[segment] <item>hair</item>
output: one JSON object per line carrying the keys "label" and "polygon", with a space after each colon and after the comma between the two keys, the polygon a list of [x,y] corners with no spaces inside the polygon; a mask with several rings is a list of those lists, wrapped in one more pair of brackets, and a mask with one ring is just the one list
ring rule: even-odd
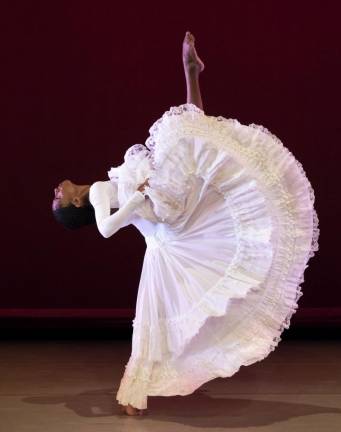
{"label": "hair", "polygon": [[70,230],[74,230],[79,228],[83,226],[94,224],[96,223],[94,207],[91,204],[80,207],[77,207],[72,204],[65,207],[60,207],[52,211],[56,220]]}

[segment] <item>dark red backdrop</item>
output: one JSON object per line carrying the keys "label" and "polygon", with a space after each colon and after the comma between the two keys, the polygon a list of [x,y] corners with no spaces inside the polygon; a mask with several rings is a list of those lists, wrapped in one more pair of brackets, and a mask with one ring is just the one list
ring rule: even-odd
{"label": "dark red backdrop", "polygon": [[338,262],[340,203],[339,199],[340,149],[340,31],[338,2],[322,1],[283,2],[255,1],[213,2],[184,2],[181,6],[175,2],[116,2],[69,1],[13,2],[3,10],[2,67],[3,80],[1,116],[6,135],[2,142],[2,267],[1,314],[15,313],[14,309],[65,308],[69,310],[90,308],[134,309],[144,250],[144,239],[134,227],[126,227],[110,239],[103,239],[94,227],[70,233],[55,223],[50,210],[54,186],[66,177],[81,185],[107,179],[107,169],[121,163],[126,148],[136,143],[145,143],[150,125],[168,108],[185,102],[185,87],[181,58],[181,43],[186,30],[192,31],[197,39],[197,47],[206,65],[201,81],[206,114],[236,118],[243,123],[262,124],[278,136],[303,165],[315,191],[321,232],[320,251],[310,262],[302,287],[304,295],[299,302],[301,308],[331,308],[338,313],[341,309],[341,294],[336,272]]}

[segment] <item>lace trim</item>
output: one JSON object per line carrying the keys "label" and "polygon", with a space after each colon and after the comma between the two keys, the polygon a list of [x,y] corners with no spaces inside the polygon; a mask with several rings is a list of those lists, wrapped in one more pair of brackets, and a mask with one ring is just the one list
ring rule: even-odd
{"label": "lace trim", "polygon": [[127,149],[126,154],[125,152],[124,158],[125,162],[129,161],[129,159],[134,158],[141,158],[150,157],[150,151],[145,145],[141,144],[135,144]]}
{"label": "lace trim", "polygon": [[[264,359],[270,352],[275,350],[281,340],[280,334],[290,326],[291,317],[296,311],[298,299],[303,295],[300,284],[304,282],[304,270],[299,276],[295,275],[295,281],[291,283],[291,287],[295,286],[294,292],[282,290],[283,297],[277,305],[276,315],[267,317],[269,321],[267,325],[259,312],[252,320],[253,328],[258,331],[256,339],[251,329],[241,325],[233,335],[236,339],[236,361],[230,368],[230,374],[237,372],[242,365],[248,365]],[[162,164],[162,149],[157,136],[162,123],[174,115],[189,114],[208,119],[212,122],[219,122],[223,126],[221,131],[222,139],[226,139],[226,132],[225,128],[229,128],[230,135],[235,132],[231,126],[238,128],[243,126],[235,119],[226,119],[222,117],[213,117],[205,116],[202,110],[191,104],[185,104],[178,107],[173,107],[162,116],[150,129],[151,136],[146,140],[146,145],[151,151],[151,155],[155,169]],[[295,221],[293,211],[290,206],[290,198],[283,188],[279,175],[276,171],[267,172],[262,170],[264,166],[264,158],[255,148],[248,148],[235,140],[231,139],[228,148],[251,165],[257,171],[262,173],[264,182],[270,188],[276,185],[282,190],[279,207],[283,213],[287,215],[289,221]],[[307,177],[302,165],[277,137],[260,125],[251,124],[249,127],[260,133],[264,134],[278,144],[286,154],[290,154],[307,186],[312,207],[312,231],[311,244],[305,262],[305,268],[309,267],[307,263],[319,249],[318,241],[320,232],[318,216],[313,206],[315,201],[314,191]],[[135,340],[135,345],[147,345],[153,337],[157,344],[166,340],[168,331],[172,331],[172,328],[164,329],[151,328],[136,320],[133,321]],[[213,359],[205,361],[207,373],[200,384],[200,379],[179,389],[175,394],[188,394],[192,392],[203,383],[218,376],[225,376],[225,372],[217,373]],[[127,375],[137,383],[141,380],[147,383],[141,392],[137,391],[144,401],[142,405],[146,405],[146,396],[154,384],[145,369],[132,368]],[[284,284],[286,280],[286,271],[291,268],[290,254],[292,249],[289,245],[294,239],[291,234],[297,234],[295,228],[288,225],[286,251],[286,255],[283,255],[283,271],[280,279]],[[180,323],[191,330],[191,334],[185,341],[189,340],[197,334],[205,321],[201,319],[193,322],[191,315],[191,321],[185,324],[184,317],[175,318],[168,322],[173,324]],[[162,394],[162,385],[166,386],[166,382],[163,378],[163,369],[159,370],[160,391],[152,394]],[[264,296],[262,305],[265,315],[271,299]],[[221,349],[216,351],[214,357],[227,355],[222,345]],[[250,343],[254,343],[255,349],[251,354],[248,350]],[[173,379],[181,380],[173,369]],[[203,368],[203,364],[201,360],[197,364],[198,368]],[[209,137],[214,127],[206,132]],[[147,361],[145,357],[141,357],[142,364]],[[174,142],[178,138],[174,130]],[[278,290],[282,287],[278,281]],[[137,357],[133,357],[135,362]]]}

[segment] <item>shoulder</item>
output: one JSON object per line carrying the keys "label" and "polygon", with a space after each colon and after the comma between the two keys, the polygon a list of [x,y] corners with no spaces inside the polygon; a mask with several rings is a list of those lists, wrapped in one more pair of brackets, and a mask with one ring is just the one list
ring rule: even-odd
{"label": "shoulder", "polygon": [[89,195],[92,195],[97,192],[106,190],[106,186],[104,181],[95,181],[90,187],[89,191]]}
{"label": "shoulder", "polygon": [[90,191],[97,190],[102,190],[106,187],[106,183],[108,182],[105,181],[97,181],[93,183],[90,187]]}
{"label": "shoulder", "polygon": [[102,200],[109,196],[108,191],[108,186],[107,181],[96,181],[90,186],[89,193],[89,200],[91,204],[94,204],[100,200]]}

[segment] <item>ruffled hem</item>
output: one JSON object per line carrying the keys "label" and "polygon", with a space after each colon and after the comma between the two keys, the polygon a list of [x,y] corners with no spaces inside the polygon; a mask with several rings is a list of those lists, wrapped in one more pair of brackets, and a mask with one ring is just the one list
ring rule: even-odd
{"label": "ruffled hem", "polygon": [[116,396],[118,403],[122,405],[127,405],[129,404],[134,407],[140,409],[147,409],[147,394],[150,383],[153,366],[153,362],[149,362],[143,358],[135,358],[131,356],[125,368],[125,372],[121,380],[120,386]]}
{"label": "ruffled hem", "polygon": [[[188,314],[158,321],[154,326],[141,320],[137,316],[133,322],[133,352],[125,378],[120,391],[120,398],[138,408],[146,408],[146,395],[189,395],[202,384],[214,378],[231,376],[242,367],[265,359],[281,340],[280,334],[290,326],[292,315],[296,312],[299,298],[303,295],[300,284],[304,282],[304,273],[308,262],[319,248],[319,220],[314,207],[315,197],[313,189],[301,164],[279,139],[262,126],[253,124],[244,127],[237,120],[206,116],[202,110],[189,103],[169,110],[151,128],[146,144],[152,154],[152,161],[155,174],[167,160],[170,168],[178,145],[183,144],[184,138],[193,137],[201,142],[203,147],[211,147],[222,154],[226,154],[238,161],[257,182],[257,187],[271,206],[272,241],[274,246],[271,264],[257,281],[244,279],[244,284],[232,285],[228,273],[215,284]],[[186,351],[194,339],[199,336],[209,318],[223,318],[228,313],[232,320],[240,313],[241,317],[236,325],[225,327],[226,334],[221,334],[220,341],[213,348],[209,357],[191,356]],[[173,208],[167,209],[161,205],[159,215],[176,221],[181,212],[181,204],[186,188],[185,180],[193,167],[188,167],[188,171],[173,178],[171,188],[177,194],[174,198],[180,204],[176,216]],[[202,165],[194,164],[194,174],[207,180],[227,200],[232,198],[222,178],[204,170]],[[149,366],[146,372],[145,366],[138,368],[136,364],[144,365],[148,361],[154,364],[153,375]],[[123,397],[128,391],[128,379],[130,388],[134,388],[133,394]],[[186,354],[190,367],[186,373]],[[233,301],[233,299],[245,299],[242,303]],[[161,176],[159,182],[170,180]],[[155,361],[161,358],[165,359],[160,364]],[[185,365],[180,375],[181,362]],[[241,219],[239,214],[236,221]]]}

